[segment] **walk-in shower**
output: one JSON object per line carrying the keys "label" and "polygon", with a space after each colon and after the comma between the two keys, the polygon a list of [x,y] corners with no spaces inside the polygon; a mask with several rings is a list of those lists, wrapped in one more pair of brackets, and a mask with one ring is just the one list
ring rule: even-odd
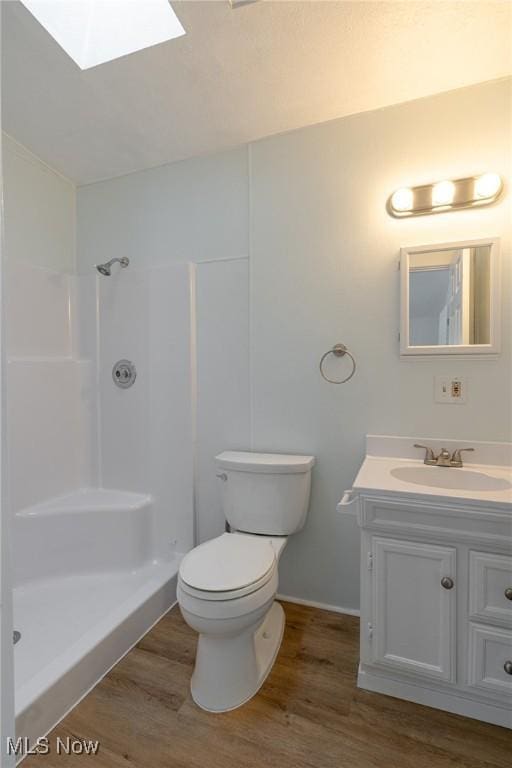
{"label": "walk-in shower", "polygon": [[[54,253],[73,251],[75,189],[36,158],[25,164],[17,145],[7,147],[10,173],[5,189],[11,206],[20,177],[27,203],[6,220],[11,250],[6,282],[11,299],[6,315],[11,329],[6,399],[9,416],[9,528],[12,557],[10,572],[13,600],[12,652],[14,659],[14,698],[17,735],[32,743],[45,734],[67,713],[175,602],[177,575],[181,556],[193,546],[193,484],[191,356],[191,271],[188,265],[169,265],[156,269],[130,269],[117,281],[116,270],[129,266],[129,258],[115,258],[71,275],[55,261]],[[26,262],[14,238],[21,210],[53,259],[44,269]],[[37,206],[47,205],[48,218],[40,217],[30,192],[44,185]],[[38,308],[24,320],[16,311],[24,303]],[[139,375],[134,388],[135,371],[130,359],[136,360]],[[115,280],[97,280],[98,272]]]}
{"label": "walk-in shower", "polygon": [[101,274],[105,276],[111,276],[111,268],[114,263],[119,263],[122,269],[128,267],[130,262],[128,257],[123,257],[121,258],[113,258],[109,261],[103,264],[97,265],[96,266],[97,271]]}

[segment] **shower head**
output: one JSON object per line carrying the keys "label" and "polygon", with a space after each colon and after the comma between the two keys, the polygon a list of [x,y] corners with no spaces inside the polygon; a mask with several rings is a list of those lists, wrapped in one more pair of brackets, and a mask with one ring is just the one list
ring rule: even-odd
{"label": "shower head", "polygon": [[96,268],[99,273],[105,276],[111,276],[111,268],[114,263],[119,263],[122,268],[127,268],[130,262],[126,256],[121,258],[114,258],[104,264],[96,265]]}

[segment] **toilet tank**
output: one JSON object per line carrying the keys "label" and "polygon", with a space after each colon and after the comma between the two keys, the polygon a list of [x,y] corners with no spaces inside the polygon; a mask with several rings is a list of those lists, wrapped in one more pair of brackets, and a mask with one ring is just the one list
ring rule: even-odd
{"label": "toilet tank", "polygon": [[315,462],[314,457],[310,456],[246,452],[242,451],[226,451],[215,457],[221,490],[223,510],[226,519],[232,528],[241,532],[272,535],[289,535],[301,529],[304,525],[309,505],[311,478],[311,470]]}

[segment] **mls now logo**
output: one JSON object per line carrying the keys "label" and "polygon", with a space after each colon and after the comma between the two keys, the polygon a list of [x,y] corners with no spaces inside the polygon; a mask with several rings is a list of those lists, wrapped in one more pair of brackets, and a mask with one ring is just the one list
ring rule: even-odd
{"label": "mls now logo", "polygon": [[53,751],[57,754],[74,755],[96,755],[99,750],[100,743],[97,741],[67,737],[63,739],[59,737],[56,738],[54,749],[53,750],[49,739],[45,737],[38,738],[32,745],[28,737],[19,737],[15,740],[9,737],[7,740],[7,754],[19,757],[24,757],[30,755],[40,754],[47,755]]}

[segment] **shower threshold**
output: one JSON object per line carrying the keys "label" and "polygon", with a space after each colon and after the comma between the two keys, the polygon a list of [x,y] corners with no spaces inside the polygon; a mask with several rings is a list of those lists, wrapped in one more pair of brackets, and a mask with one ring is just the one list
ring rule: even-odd
{"label": "shower threshold", "polygon": [[16,630],[21,633],[21,640],[15,645],[16,735],[27,738],[32,743],[50,731],[109,670],[151,627],[175,603],[177,574],[181,557],[177,556],[172,560],[164,562],[155,561],[131,571],[86,573],[25,584],[14,590],[14,614]]}

